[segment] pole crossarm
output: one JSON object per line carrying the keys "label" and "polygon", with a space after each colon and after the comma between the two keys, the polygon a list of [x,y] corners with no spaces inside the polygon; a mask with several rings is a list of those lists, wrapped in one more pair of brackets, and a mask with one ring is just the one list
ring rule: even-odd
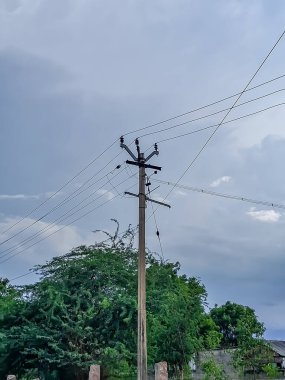
{"label": "pole crossarm", "polygon": [[[145,196],[146,201],[149,201],[160,205],[165,206],[169,208],[170,208],[172,207],[168,204],[155,200],[152,199],[147,196]],[[126,192],[123,193],[126,195],[131,195],[129,196],[139,197],[139,195],[137,194],[126,191]]]}
{"label": "pole crossarm", "polygon": [[138,166],[141,167],[148,168],[161,171],[161,167],[153,165],[147,164],[143,163],[145,162],[141,162],[126,160],[126,163],[132,165]]}

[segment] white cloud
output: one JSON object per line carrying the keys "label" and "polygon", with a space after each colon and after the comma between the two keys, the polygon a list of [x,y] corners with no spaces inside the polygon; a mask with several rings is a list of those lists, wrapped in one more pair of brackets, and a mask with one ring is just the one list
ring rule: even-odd
{"label": "white cloud", "polygon": [[46,192],[42,195],[47,198],[53,197],[52,198],[58,197],[63,194],[61,193],[63,192],[57,192],[55,195],[55,191],[48,191],[50,192]]}
{"label": "white cloud", "polygon": [[30,194],[32,195],[24,194],[0,194],[0,200],[23,200],[36,199],[40,199],[41,197],[48,198],[52,197],[53,198],[60,196],[62,193],[63,192],[58,192],[56,195],[54,191],[49,191],[51,192],[47,192],[39,194]]}
{"label": "white cloud", "polygon": [[228,176],[223,176],[213,181],[210,185],[212,187],[217,187],[221,185],[223,183],[229,183],[232,179],[232,177]]}
{"label": "white cloud", "polygon": [[255,211],[255,208],[251,208],[247,213],[250,217],[256,220],[264,222],[269,222],[271,223],[278,222],[281,216],[282,215],[274,210],[263,210]]}
{"label": "white cloud", "polygon": [[110,200],[114,198],[114,194],[110,191],[105,189],[100,189],[96,192],[100,195],[105,195],[108,200]]}
{"label": "white cloud", "polygon": [[38,264],[56,255],[66,253],[74,247],[83,244],[89,245],[95,243],[94,235],[91,231],[81,230],[75,226],[65,226],[61,224],[55,224],[43,221],[39,221],[35,223],[36,219],[31,218],[27,218],[23,220],[19,217],[15,217],[6,219],[0,223],[0,231],[2,231],[1,242],[3,242],[7,239],[11,239],[0,248],[0,262],[3,255],[3,260],[7,258],[11,257],[11,261],[9,260],[4,264],[6,269],[14,275],[22,274],[27,269],[36,264]]}
{"label": "white cloud", "polygon": [[180,196],[186,196],[187,194],[187,193],[181,190],[176,190],[175,193],[175,195]]}
{"label": "white cloud", "polygon": [[151,198],[154,200],[161,202],[168,203],[169,203],[169,201],[164,199],[166,198],[161,195],[157,193],[153,193]]}
{"label": "white cloud", "polygon": [[34,195],[16,194],[12,195],[8,194],[0,194],[0,200],[20,200],[35,199],[39,199],[40,195]]}

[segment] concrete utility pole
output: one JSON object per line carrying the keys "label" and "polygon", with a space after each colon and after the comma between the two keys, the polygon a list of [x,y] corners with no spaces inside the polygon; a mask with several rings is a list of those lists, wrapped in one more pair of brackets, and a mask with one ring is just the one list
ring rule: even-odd
{"label": "concrete utility pole", "polygon": [[162,205],[170,207],[169,205],[148,198],[145,194],[145,180],[146,178],[145,169],[148,168],[156,170],[161,170],[161,167],[145,164],[152,157],[159,154],[156,143],[154,146],[154,150],[150,155],[145,158],[144,153],[141,153],[138,138],[135,141],[137,152],[137,157],[124,143],[124,138],[121,137],[120,142],[120,146],[127,151],[134,161],[126,161],[127,164],[135,165],[139,167],[139,194],[130,193],[129,191],[124,193],[139,198],[139,242],[138,265],[138,336],[137,359],[138,380],[147,380],[147,346],[146,323],[146,275],[145,252],[145,217],[146,201],[150,201]]}

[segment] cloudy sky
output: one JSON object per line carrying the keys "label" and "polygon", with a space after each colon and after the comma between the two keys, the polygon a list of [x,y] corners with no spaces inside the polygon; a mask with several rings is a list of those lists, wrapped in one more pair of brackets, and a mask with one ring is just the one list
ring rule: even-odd
{"label": "cloudy sky", "polygon": [[[109,219],[118,218],[122,230],[137,223],[137,199],[120,197],[120,193],[128,189],[135,192],[137,181],[134,168],[127,168],[124,163],[129,157],[116,143],[101,156],[102,152],[124,133],[126,143],[133,147],[133,139],[148,133],[152,134],[140,138],[141,149],[148,150],[153,143],[158,142],[160,154],[152,159],[152,163],[163,167],[161,173],[151,177],[152,198],[163,199],[172,188],[155,180],[177,182],[214,129],[208,129],[192,135],[188,132],[219,124],[236,97],[145,130],[129,133],[235,94],[243,89],[284,29],[285,2],[281,0],[270,1],[204,0],[103,1],[85,0],[0,0],[0,112],[1,134],[0,165],[1,177],[0,200],[0,276],[12,279],[25,273],[34,265],[66,252],[79,244],[90,244],[102,237],[93,233],[96,228],[111,231],[116,227]],[[285,257],[285,209],[207,195],[176,187],[167,199],[172,209],[158,208],[156,215],[165,259],[181,261],[182,272],[199,277],[206,286],[210,306],[230,300],[253,307],[267,328],[267,338],[285,339],[285,292],[284,279]],[[223,125],[181,180],[180,184],[228,194],[285,205],[285,187],[283,168],[285,153],[284,103],[285,76],[245,93],[225,121],[229,121],[274,106],[267,110]],[[283,38],[249,87],[255,86],[284,75],[285,42]],[[154,221],[151,217],[147,224],[147,246],[161,254],[155,231]],[[34,274],[14,280],[15,284],[34,281]],[[185,124],[157,133],[153,133],[181,123]],[[162,141],[182,134],[186,136],[166,141]],[[152,208],[148,204],[147,213],[151,216]],[[88,168],[70,180],[91,162]]]}

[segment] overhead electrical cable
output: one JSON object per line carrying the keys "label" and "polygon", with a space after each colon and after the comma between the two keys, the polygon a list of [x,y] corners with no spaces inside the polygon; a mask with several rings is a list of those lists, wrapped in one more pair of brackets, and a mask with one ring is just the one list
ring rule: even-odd
{"label": "overhead electrical cable", "polygon": [[87,213],[83,215],[83,216],[76,219],[70,223],[63,226],[55,231],[54,231],[38,241],[32,244],[18,252],[10,256],[4,260],[0,261],[0,264],[4,263],[8,261],[14,257],[22,253],[28,249],[45,240],[56,233],[67,227],[73,223],[79,220],[88,214],[94,211],[100,207],[101,207],[117,197],[118,196],[114,196],[113,198],[108,200],[96,207],[91,210]]}
{"label": "overhead electrical cable", "polygon": [[[97,156],[86,165],[70,179],[67,181],[57,190],[45,200],[38,205],[38,206],[34,208],[23,217],[3,231],[1,232],[2,234],[6,233],[27,218],[53,198],[58,194],[73,181],[78,177],[85,171],[101,157],[110,149],[117,143],[117,139],[114,141]],[[244,92],[253,90],[254,89],[285,77],[285,74],[284,74],[257,85],[253,87],[244,89],[241,93],[238,93],[230,96],[192,110],[183,113],[161,121],[147,126],[142,128],[136,129],[125,134],[127,135],[159,125],[178,118],[197,111],[214,105],[231,98],[239,94],[241,96]],[[89,182],[93,176],[87,180],[82,186]],[[103,170],[108,164],[102,169]],[[73,192],[70,196],[74,194]]]}
{"label": "overhead electrical cable", "polygon": [[155,123],[130,131],[122,135],[124,135],[125,136],[151,128],[168,122],[179,118],[190,114],[204,109],[220,103],[235,97],[249,91],[251,91],[255,89],[270,83],[278,80],[285,77],[285,73],[281,75],[261,83],[257,85],[240,92],[210,103],[190,110],[180,114],[176,115]]}
{"label": "overhead electrical cable", "polygon": [[[161,253],[161,257],[163,261],[165,260],[164,255],[164,254],[161,241],[160,232],[158,228],[158,225],[156,215],[152,201],[151,203],[150,201],[153,213],[152,214],[154,219],[156,230],[156,235],[158,239]],[[148,192],[150,198],[151,193],[149,188],[148,186]],[[148,182],[150,182],[149,179],[148,177]]]}
{"label": "overhead electrical cable", "polygon": [[[222,193],[202,188],[184,185],[182,184],[177,184],[177,188],[194,192],[199,192],[197,193],[208,195],[220,197],[227,199],[235,200],[253,204],[265,206],[272,208],[285,209],[285,205],[279,203],[268,201],[259,200],[243,196],[239,196],[231,194]],[[154,179],[152,181],[165,185],[170,186],[174,186],[174,182],[162,180]],[[9,280],[10,282],[29,275],[33,274],[35,272],[30,271],[23,274],[13,278]],[[156,229],[158,230],[157,223],[155,220]],[[155,217],[154,207],[153,209],[153,214]],[[163,251],[162,254],[163,257]]]}
{"label": "overhead electrical cable", "polygon": [[40,203],[40,204],[30,211],[23,217],[7,229],[1,232],[1,234],[3,234],[7,232],[13,228],[31,215],[50,200],[56,196],[58,194],[73,181],[78,177],[100,158],[110,149],[117,143],[117,138],[115,141],[106,148],[97,156],[92,160],[78,172],[70,179],[67,181],[57,190],[44,201]]}
{"label": "overhead electrical cable", "polygon": [[[208,118],[215,115],[222,113],[229,110],[230,109],[232,109],[232,107],[228,108],[227,108],[205,115],[201,116],[197,118],[185,121],[181,123],[170,126],[156,131],[150,132],[147,133],[139,136],[138,138],[142,138],[147,136],[156,134],[164,132],[170,130],[175,129],[181,126],[183,126],[190,123]],[[234,106],[233,108],[237,108],[245,105],[250,103],[264,98],[275,94],[281,92],[285,90],[285,88],[283,88],[275,91],[255,98],[239,104]]]}
{"label": "overhead electrical cable", "polygon": [[[246,91],[263,66],[285,34],[285,29],[278,38],[269,52],[263,60],[242,91],[234,102],[233,104],[208,138],[186,168],[176,182],[177,185],[194,164],[214,136],[226,119],[239,100]],[[175,189],[176,185],[174,185],[167,194],[165,200],[171,194],[174,189]]]}
{"label": "overhead electrical cable", "polygon": [[[110,149],[117,143],[117,139],[108,146],[97,156],[93,159],[79,171],[70,179],[63,184],[59,189],[54,192],[49,197],[27,213],[26,215],[10,226],[6,229],[0,232],[2,234],[6,233],[17,225],[19,224],[48,202],[62,191],[66,187],[84,172]],[[230,96],[224,98],[205,105],[185,112],[152,124],[144,127],[133,130],[124,134],[127,135],[140,131],[151,128],[153,127],[184,116],[206,108],[232,98],[242,93],[236,93]],[[283,74],[259,84],[253,87],[249,88],[242,92],[250,91],[285,77],[285,74]]]}
{"label": "overhead electrical cable", "polygon": [[[181,184],[177,184],[176,187],[182,189],[200,193],[208,195],[220,197],[235,200],[241,201],[258,205],[266,206],[272,208],[274,208],[285,209],[285,205],[279,203],[268,201],[257,200],[252,198],[248,198],[243,196],[239,196],[235,195],[222,193],[209,190],[202,188],[194,187]],[[153,181],[166,185],[170,186],[174,186],[174,182],[167,181],[155,179],[153,179]]]}
{"label": "overhead electrical cable", "polygon": [[[112,201],[116,198],[120,196],[115,194],[112,198],[107,200],[101,204],[93,208],[74,220],[58,229],[57,230],[52,232],[38,241],[32,244],[20,251],[15,253],[7,258],[1,261],[0,260],[0,264],[4,263],[10,260],[14,257],[22,253],[28,249],[45,240],[51,236],[67,227],[88,215],[96,210],[101,207]],[[135,186],[136,184],[132,185],[127,189],[129,190]],[[130,178],[126,179],[121,183],[128,181],[127,180]]]}
{"label": "overhead electrical cable", "polygon": [[[92,187],[103,179],[107,177],[107,175],[112,173],[118,168],[122,165],[118,165],[115,169],[113,169],[108,173],[103,176],[94,182],[92,182],[89,186],[84,188],[85,185],[93,178],[99,174],[103,169],[98,171],[98,172],[86,181],[85,180],[84,184],[74,191],[62,201],[55,206],[50,210],[35,220],[30,224],[8,238],[0,242],[0,246],[6,243],[22,233],[33,226],[37,223],[41,221],[56,210],[58,209],[78,196]],[[112,161],[120,155],[120,153],[114,157],[104,168]],[[81,191],[78,190],[83,187]]]}
{"label": "overhead electrical cable", "polygon": [[[113,172],[116,168],[111,171],[84,189],[84,187],[92,179],[108,165],[116,158],[121,154],[119,153],[111,160],[99,171],[94,175],[84,182],[79,188],[74,191],[62,201],[46,213],[33,222],[29,225],[25,227],[13,235],[1,242],[0,241],[0,246],[4,244],[25,231],[40,221],[65,204],[69,202],[82,193],[86,191],[97,183],[101,180],[107,177],[108,179],[108,175]],[[215,124],[210,126],[204,127],[196,130],[171,137],[164,139],[158,141],[158,143],[162,143],[168,141],[183,137],[210,129],[219,126],[219,124]],[[280,103],[249,114],[243,115],[237,118],[224,122],[223,124],[231,123],[238,120],[254,115],[285,104],[285,103]],[[284,89],[276,91],[276,92],[285,90]],[[242,105],[249,102],[247,102],[240,104]],[[201,119],[194,119],[193,121]],[[80,192],[80,188],[83,188],[81,191]],[[180,124],[176,126],[180,126]],[[170,127],[169,129],[174,127]]]}
{"label": "overhead electrical cable", "polygon": [[[238,195],[228,194],[218,192],[198,187],[189,186],[181,184],[177,184],[176,187],[180,189],[187,190],[198,193],[208,195],[244,202],[268,207],[273,208],[281,209],[285,210],[285,205],[275,202],[259,200]],[[174,186],[174,182],[155,179],[151,180],[164,185],[170,186]],[[32,274],[35,273],[31,271],[13,278],[9,281],[13,281]],[[156,228],[158,231],[157,223],[156,223]],[[155,215],[154,210],[153,211],[153,215]]]}
{"label": "overhead electrical cable", "polygon": [[[157,141],[157,143],[161,143],[172,140],[176,139],[200,132],[220,126],[220,123],[208,126],[195,130],[178,135],[177,135]],[[237,121],[254,115],[261,113],[280,106],[285,105],[285,102],[283,103],[276,104],[248,114],[223,122],[223,125]]]}
{"label": "overhead electrical cable", "polygon": [[[250,88],[247,88],[257,73],[283,36],[284,31],[281,36],[276,43],[255,74],[250,81],[247,86],[242,92],[238,93],[232,95],[219,100],[197,108],[169,118],[161,121],[126,133],[125,135],[127,135],[140,131],[148,129],[161,124],[165,123],[206,108],[222,102],[232,98],[238,95],[240,95],[236,102],[234,104],[229,110],[230,112],[235,106],[235,105],[239,99],[245,92],[250,91],[285,77],[285,74],[279,76]],[[56,191],[49,197],[39,205],[28,213],[22,218],[7,229],[2,232],[2,234],[6,233],[20,223],[29,216],[36,211],[59,193],[81,174],[85,171],[111,148],[117,143],[116,139],[112,144],[108,146],[105,150],[92,160],[69,180],[66,182]],[[267,205],[272,207],[276,207],[283,208],[284,206],[269,202],[257,201],[249,199],[243,197],[239,197],[245,201],[255,203],[262,204]],[[234,197],[223,193],[223,196],[229,198],[234,199],[238,199]],[[113,198],[95,208],[95,209],[100,207],[109,202],[115,198]],[[14,278],[10,281],[17,279],[26,275],[30,274],[30,272],[23,275]],[[198,189],[196,190],[207,194],[205,190],[196,188]],[[85,182],[82,186],[90,181],[94,177],[93,175],[90,179]],[[93,211],[91,211],[82,216],[83,217]],[[175,187],[179,187],[178,182],[177,182]],[[159,142],[169,141],[165,139]],[[216,196],[222,196],[217,192]],[[174,187],[174,182],[170,184]],[[32,246],[38,243],[39,242],[35,242]],[[177,126],[173,126],[169,128],[174,128]],[[269,108],[271,108],[279,105],[276,105]],[[209,129],[215,126],[210,126]],[[264,112],[262,110],[257,112]],[[66,227],[64,225],[61,229]],[[157,133],[162,131],[157,131]],[[70,196],[74,194],[73,192]],[[72,222],[73,224],[76,220]],[[28,246],[25,250],[29,248]],[[253,115],[249,114],[248,116]],[[194,133],[197,131],[193,131]],[[54,234],[55,232],[51,233]],[[46,239],[47,237],[43,238]]]}
{"label": "overhead electrical cable", "polygon": [[[0,253],[0,258],[2,258],[7,255],[11,253],[11,251],[15,251],[14,250],[19,248],[19,245],[22,245],[32,240],[33,240],[40,235],[41,235],[58,224],[63,222],[64,221],[69,218],[96,201],[97,200],[101,198],[106,194],[104,193],[100,194],[100,195],[86,204],[82,206],[79,210],[76,210],[79,206],[88,199],[95,194],[97,194],[99,190],[102,190],[109,182],[110,181],[106,181],[101,187],[92,193],[90,194],[80,202],[63,214],[56,219],[50,224],[31,236],[26,238],[22,241],[20,242]],[[120,174],[123,170],[122,168],[122,171],[117,173],[114,177],[114,178]],[[116,185],[117,186],[122,185],[120,184],[125,182],[123,181]],[[70,212],[74,210],[75,210],[74,212],[70,213]],[[132,177],[127,178],[128,179]]]}
{"label": "overhead electrical cable", "polygon": [[25,277],[29,275],[36,273],[34,272],[31,271],[27,272],[21,275],[15,277],[9,280],[9,282],[11,282],[23,277]]}
{"label": "overhead electrical cable", "polygon": [[[9,279],[9,282],[11,282],[23,277],[25,277],[32,274],[38,274],[34,271],[32,270],[28,270],[30,271],[23,274],[17,276],[11,279]],[[134,230],[134,237],[138,232],[138,228],[137,226]],[[126,232],[122,232],[117,235],[118,237],[120,236],[122,237],[125,233]],[[129,188],[130,189],[135,186],[135,184]],[[124,198],[126,197],[122,194],[122,195]],[[102,243],[106,242],[104,241],[102,242],[100,243]],[[107,241],[110,239],[105,240]]]}

